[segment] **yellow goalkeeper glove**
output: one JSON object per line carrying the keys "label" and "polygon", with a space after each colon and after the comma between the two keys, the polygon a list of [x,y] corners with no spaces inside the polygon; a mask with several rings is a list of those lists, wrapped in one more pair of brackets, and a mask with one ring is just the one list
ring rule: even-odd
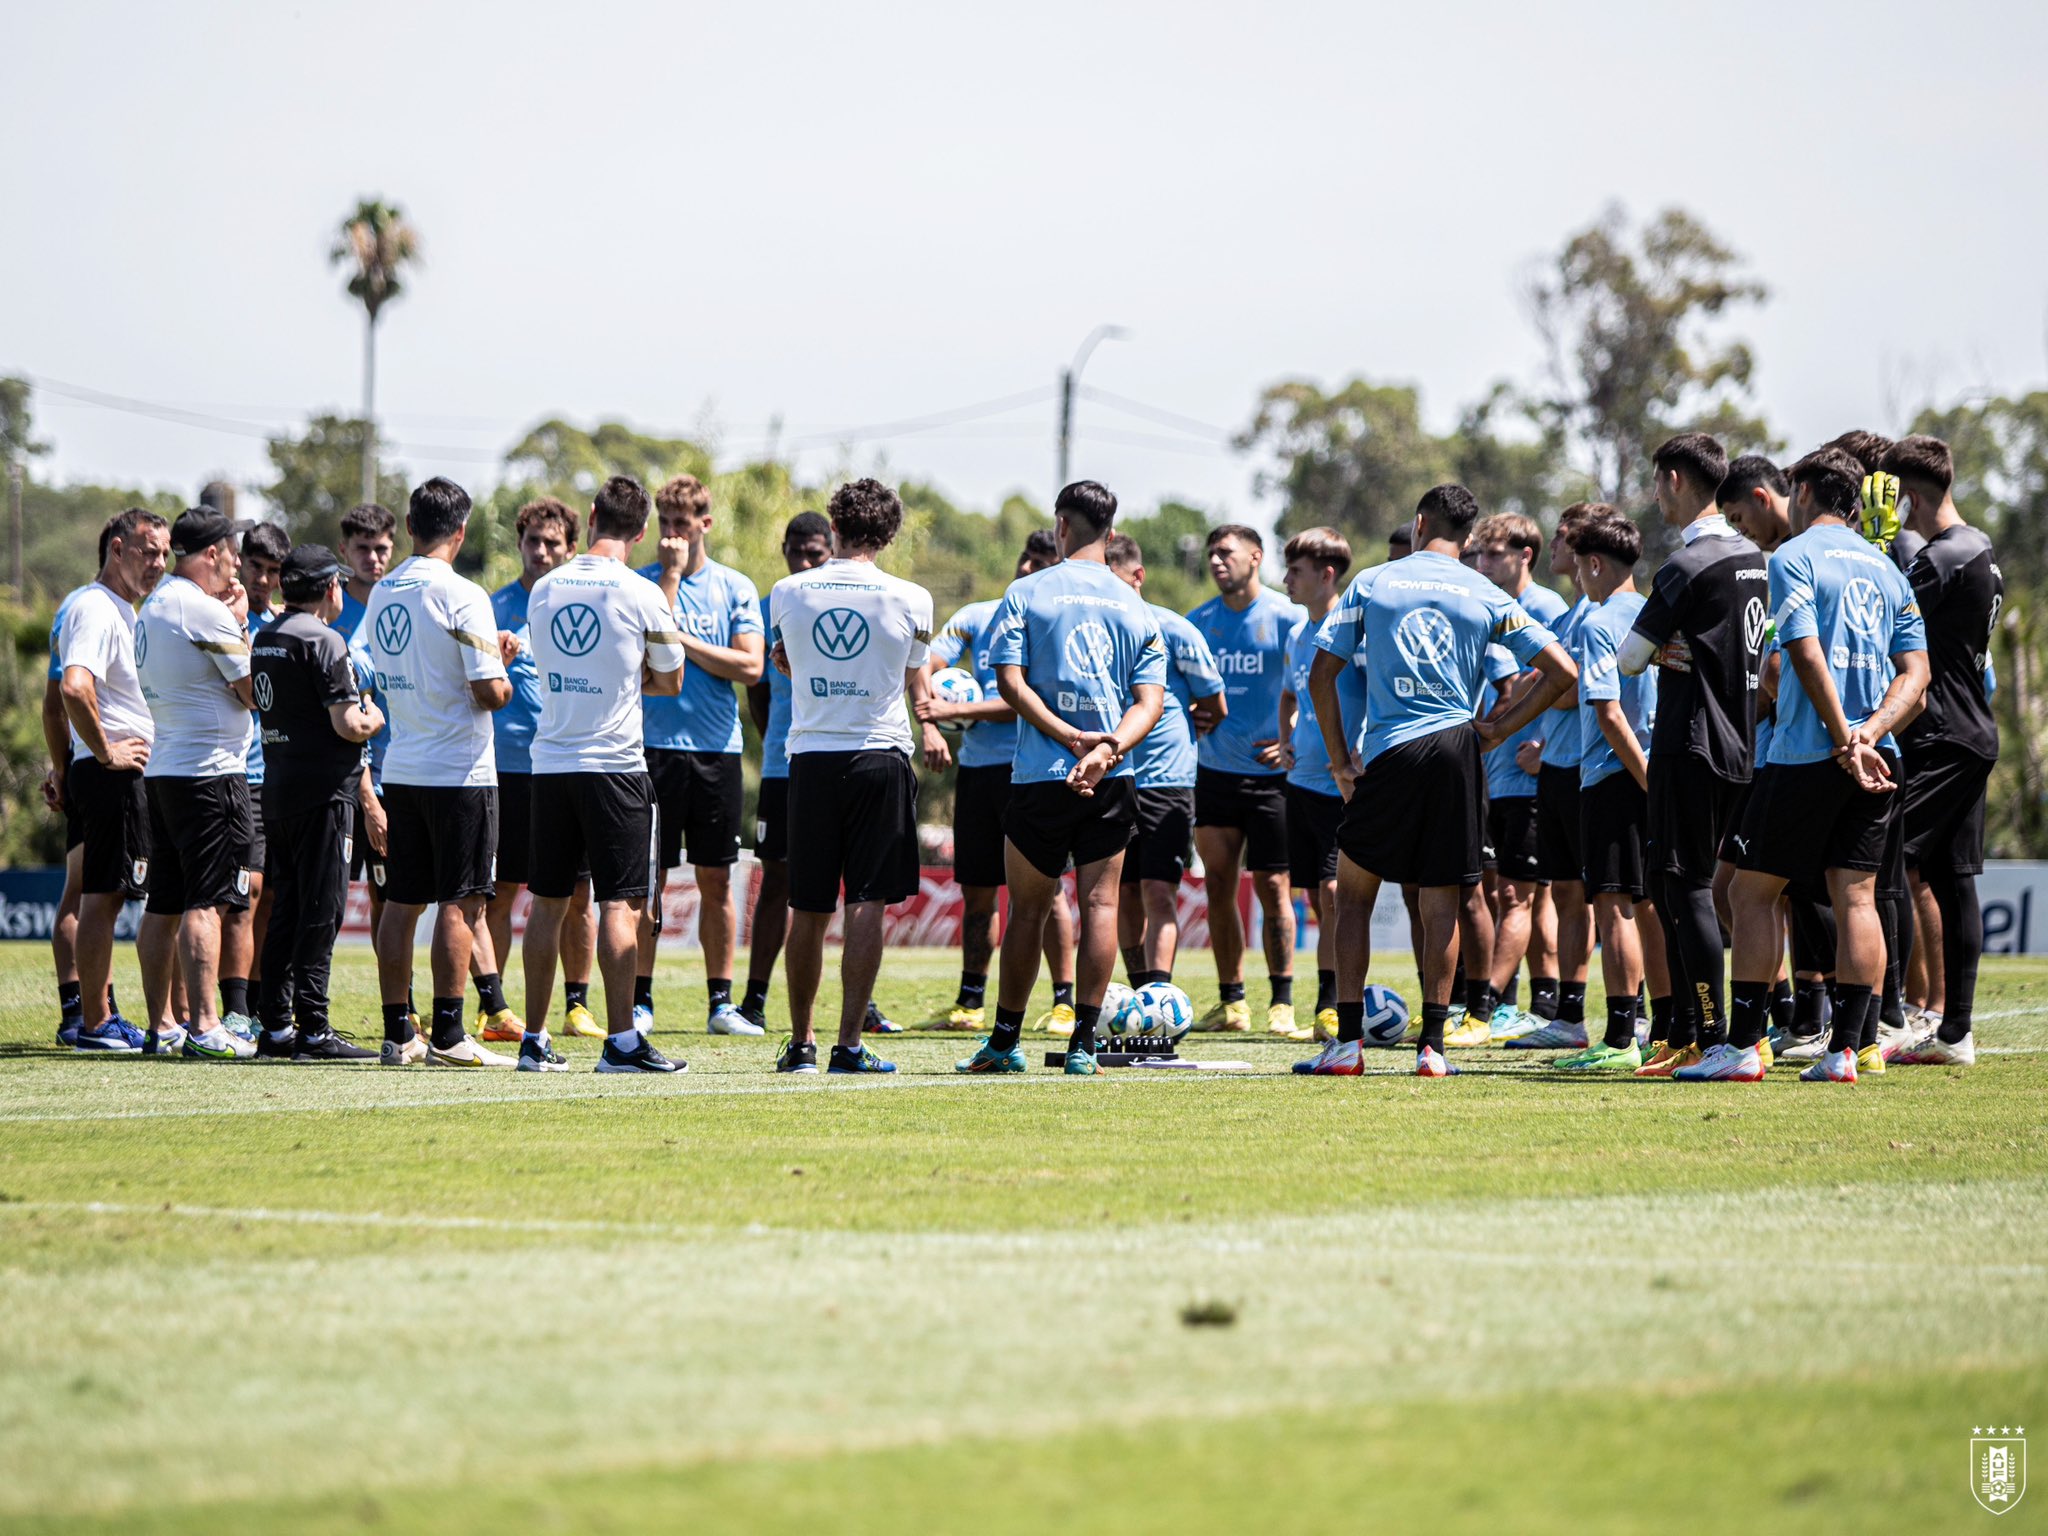
{"label": "yellow goalkeeper glove", "polygon": [[1863,537],[1881,551],[1888,551],[1899,531],[1900,519],[1898,508],[1900,485],[1898,477],[1880,472],[1867,475],[1862,483],[1860,526]]}

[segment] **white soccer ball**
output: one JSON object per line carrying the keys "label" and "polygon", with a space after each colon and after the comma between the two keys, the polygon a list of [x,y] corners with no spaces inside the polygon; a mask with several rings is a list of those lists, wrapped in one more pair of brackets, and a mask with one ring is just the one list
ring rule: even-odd
{"label": "white soccer ball", "polygon": [[[950,704],[973,704],[983,701],[983,692],[975,676],[967,670],[955,666],[937,671],[930,680],[932,692],[937,700]],[[956,731],[962,729],[962,722],[948,721],[941,728]]]}
{"label": "white soccer ball", "polygon": [[1139,1035],[1144,1029],[1144,1011],[1137,995],[1126,985],[1112,982],[1106,986],[1102,1001],[1099,1020],[1103,1034],[1112,1039]]}
{"label": "white soccer ball", "polygon": [[1184,991],[1171,983],[1154,981],[1140,988],[1136,994],[1145,1019],[1145,1033],[1176,1043],[1187,1034],[1193,1022],[1192,1002]]}
{"label": "white soccer ball", "polygon": [[1410,1016],[1408,1005],[1398,992],[1389,987],[1374,984],[1366,987],[1364,993],[1364,1041],[1370,1046],[1390,1048],[1400,1046],[1404,1040]]}

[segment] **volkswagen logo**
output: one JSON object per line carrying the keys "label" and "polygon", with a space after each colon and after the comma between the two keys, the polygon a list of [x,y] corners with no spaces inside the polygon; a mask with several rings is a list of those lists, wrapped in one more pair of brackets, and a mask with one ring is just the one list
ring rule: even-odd
{"label": "volkswagen logo", "polygon": [[556,646],[565,656],[578,657],[586,655],[594,649],[601,635],[601,623],[594,609],[584,604],[570,604],[556,612],[550,622],[550,634]]}
{"label": "volkswagen logo", "polygon": [[1756,653],[1761,652],[1767,617],[1766,604],[1760,598],[1751,598],[1744,608],[1743,622],[1744,645],[1747,652]]}
{"label": "volkswagen logo", "polygon": [[1886,605],[1882,594],[1876,583],[1865,577],[1852,577],[1845,583],[1842,594],[1843,613],[1849,627],[1854,633],[1869,639],[1883,639],[1884,635]]}
{"label": "volkswagen logo", "polygon": [[274,690],[272,680],[268,673],[260,672],[255,675],[253,686],[253,694],[257,710],[268,713],[274,706]]}
{"label": "volkswagen logo", "polygon": [[1097,621],[1089,620],[1083,622],[1068,632],[1063,645],[1063,655],[1072,675],[1078,678],[1107,679],[1114,659],[1114,643],[1106,626]]}
{"label": "volkswagen logo", "polygon": [[380,609],[375,624],[375,639],[382,649],[393,656],[403,654],[412,638],[412,622],[408,609],[394,604]]}
{"label": "volkswagen logo", "polygon": [[146,658],[148,625],[138,622],[133,632],[133,643],[135,664],[140,667]]}
{"label": "volkswagen logo", "polygon": [[856,609],[836,608],[821,613],[812,624],[812,637],[821,654],[836,660],[849,660],[864,652],[870,642],[870,629],[867,620]]}
{"label": "volkswagen logo", "polygon": [[1394,636],[1398,650],[1413,668],[1441,670],[1455,649],[1455,637],[1449,619],[1435,608],[1417,608],[1404,615],[1397,625]]}

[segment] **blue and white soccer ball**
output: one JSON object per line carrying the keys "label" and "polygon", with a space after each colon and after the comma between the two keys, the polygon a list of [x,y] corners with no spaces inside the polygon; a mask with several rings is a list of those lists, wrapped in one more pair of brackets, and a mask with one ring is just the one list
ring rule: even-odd
{"label": "blue and white soccer ball", "polygon": [[[971,672],[957,667],[948,667],[933,674],[930,683],[934,698],[949,704],[972,704],[982,702],[984,696],[979,682]],[[961,728],[959,722],[947,722],[943,728],[957,730]]]}
{"label": "blue and white soccer ball", "polygon": [[1398,1047],[1403,1043],[1410,1017],[1409,1007],[1401,995],[1392,988],[1375,984],[1366,987],[1364,993],[1364,1032],[1366,1045],[1387,1048]]}
{"label": "blue and white soccer ball", "polygon": [[1140,988],[1136,994],[1144,1016],[1146,1034],[1176,1042],[1187,1034],[1193,1023],[1192,1003],[1184,991],[1171,983],[1154,981]]}
{"label": "blue and white soccer ball", "polygon": [[1110,1038],[1121,1038],[1143,1034],[1145,1024],[1144,1011],[1137,994],[1126,985],[1112,982],[1105,987],[1099,1018],[1102,1032]]}

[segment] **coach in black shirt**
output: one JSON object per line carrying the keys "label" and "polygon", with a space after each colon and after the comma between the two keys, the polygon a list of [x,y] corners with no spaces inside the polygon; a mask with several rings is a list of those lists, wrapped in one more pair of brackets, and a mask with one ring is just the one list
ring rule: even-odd
{"label": "coach in black shirt", "polygon": [[262,956],[260,1056],[307,1062],[374,1060],[378,1054],[339,1038],[329,1026],[327,992],[332,953],[345,907],[354,796],[363,761],[363,746],[385,723],[377,706],[361,699],[346,643],[331,625],[341,608],[344,566],[322,545],[301,545],[287,554],[280,576],[286,614],[264,630],[252,648],[252,673],[267,773],[261,796],[268,846],[272,911]]}

